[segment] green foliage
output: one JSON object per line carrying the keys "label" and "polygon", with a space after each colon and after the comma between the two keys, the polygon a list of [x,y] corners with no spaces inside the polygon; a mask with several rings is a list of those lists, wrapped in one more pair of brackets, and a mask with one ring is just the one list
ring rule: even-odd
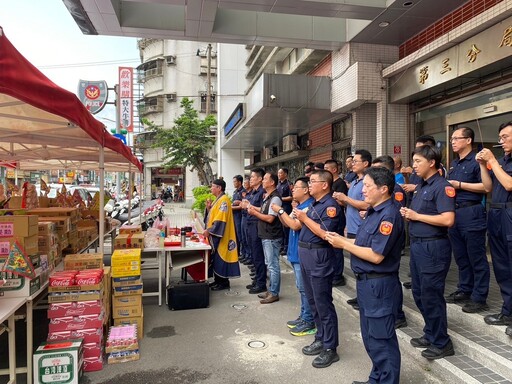
{"label": "green foliage", "polygon": [[199,186],[201,187],[197,187],[193,188],[192,192],[194,197],[194,202],[192,206],[192,209],[196,210],[202,213],[205,211],[206,204],[206,200],[209,199],[213,202],[215,200],[215,196],[210,192],[210,187],[206,186]]}
{"label": "green foliage", "polygon": [[209,185],[213,179],[213,174],[210,163],[214,161],[208,154],[215,144],[215,137],[210,136],[210,128],[217,125],[216,118],[212,115],[207,116],[203,121],[199,119],[197,110],[193,109],[193,102],[187,98],[183,98],[180,105],[184,112],[174,120],[174,127],[161,127],[146,119],[142,119],[145,128],[156,133],[153,148],[162,148],[164,153],[163,160],[163,166],[167,168],[184,166],[185,167],[191,167],[191,171],[197,171],[199,179],[202,184]]}

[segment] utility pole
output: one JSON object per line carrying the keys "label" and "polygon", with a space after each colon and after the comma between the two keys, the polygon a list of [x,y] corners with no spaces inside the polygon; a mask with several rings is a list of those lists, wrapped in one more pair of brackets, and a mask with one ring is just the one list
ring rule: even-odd
{"label": "utility pole", "polygon": [[211,104],[211,52],[212,48],[211,44],[208,44],[207,49],[207,94],[206,99],[207,97],[206,110],[206,114],[207,118],[210,114]]}

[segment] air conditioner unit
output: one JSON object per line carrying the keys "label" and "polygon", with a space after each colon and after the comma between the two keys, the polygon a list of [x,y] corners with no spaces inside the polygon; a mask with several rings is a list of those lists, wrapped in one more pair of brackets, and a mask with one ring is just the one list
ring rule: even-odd
{"label": "air conditioner unit", "polygon": [[176,62],[176,57],[172,55],[170,55],[165,57],[167,65],[174,65]]}
{"label": "air conditioner unit", "polygon": [[177,101],[177,93],[169,93],[171,94],[166,94],[166,98],[167,102],[173,102]]}
{"label": "air conditioner unit", "polygon": [[264,147],[262,151],[262,161],[267,160],[272,158],[272,152],[273,154],[272,147]]}
{"label": "air conditioner unit", "polygon": [[297,135],[293,134],[292,135],[288,135],[283,137],[282,142],[282,146],[283,152],[287,152],[296,150],[297,148]]}

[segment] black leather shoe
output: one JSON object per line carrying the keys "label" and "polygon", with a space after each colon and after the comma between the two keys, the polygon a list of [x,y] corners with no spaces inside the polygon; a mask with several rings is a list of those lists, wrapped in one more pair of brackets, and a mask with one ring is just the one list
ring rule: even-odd
{"label": "black leather shoe", "polygon": [[356,303],[352,305],[352,308],[355,310],[359,311],[360,308],[358,303]]}
{"label": "black leather shoe", "polygon": [[512,316],[508,316],[503,314],[504,313],[500,313],[498,314],[494,314],[486,316],[485,316],[484,320],[487,324],[492,325],[512,325]]}
{"label": "black leather shoe", "polygon": [[209,286],[210,288],[218,284],[217,282],[211,282],[213,283],[209,283]]}
{"label": "black leather shoe", "polygon": [[218,284],[211,287],[212,292],[213,291],[218,291],[230,289],[230,286],[225,284]]}
{"label": "black leather shoe", "polygon": [[458,303],[470,301],[471,297],[470,293],[468,293],[461,291],[456,291],[445,297],[446,302],[449,303]]}
{"label": "black leather shoe", "polygon": [[490,308],[489,307],[486,302],[475,302],[471,301],[462,307],[462,311],[466,313],[476,313],[488,310]]}
{"label": "black leather shoe", "polygon": [[302,350],[302,354],[310,356],[315,355],[319,355],[323,350],[323,342],[319,340],[315,340],[313,343],[308,346],[303,347]]}
{"label": "black leather shoe", "polygon": [[256,294],[268,291],[266,287],[259,287],[255,286],[252,288],[248,290],[249,294]]}
{"label": "black leather shoe", "polygon": [[339,361],[339,356],[336,351],[335,349],[326,349],[321,352],[320,355],[315,358],[312,363],[313,367],[318,368],[323,368],[328,367],[333,363]]}
{"label": "black leather shoe", "polygon": [[418,348],[426,348],[431,346],[431,344],[427,339],[422,336],[422,337],[417,338],[413,338],[410,340],[410,344],[415,347]]}
{"label": "black leather shoe", "polygon": [[403,328],[408,326],[407,320],[404,316],[404,318],[398,319],[395,322],[395,329]]}
{"label": "black leather shoe", "polygon": [[349,298],[346,302],[350,305],[358,304],[358,300],[356,296],[355,298],[350,299]]}
{"label": "black leather shoe", "polygon": [[253,283],[246,285],[246,289],[251,289],[255,287],[254,283]]}
{"label": "black leather shoe", "polygon": [[370,384],[370,382],[368,381],[363,382],[359,381],[353,381],[352,384]]}
{"label": "black leather shoe", "polygon": [[452,342],[450,340],[447,345],[444,348],[440,349],[431,345],[431,346],[426,349],[421,353],[423,357],[429,360],[433,360],[443,358],[448,356],[452,356],[455,354]]}
{"label": "black leather shoe", "polygon": [[343,275],[338,279],[334,279],[332,285],[335,286],[344,286],[346,285],[346,281],[344,276]]}
{"label": "black leather shoe", "polygon": [[412,282],[410,281],[406,282],[405,282],[402,284],[405,289],[411,289],[412,287]]}
{"label": "black leather shoe", "polygon": [[255,272],[250,272],[249,275],[251,277],[255,276]]}
{"label": "black leather shoe", "polygon": [[505,331],[505,332],[508,336],[512,336],[512,326],[508,326]]}

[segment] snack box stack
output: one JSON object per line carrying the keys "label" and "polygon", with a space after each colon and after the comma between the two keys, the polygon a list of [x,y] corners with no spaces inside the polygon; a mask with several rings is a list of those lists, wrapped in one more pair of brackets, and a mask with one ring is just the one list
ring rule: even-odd
{"label": "snack box stack", "polygon": [[28,211],[32,214],[37,214],[40,218],[41,221],[54,221],[56,224],[57,231],[60,236],[59,242],[60,248],[64,254],[75,253],[80,249],[78,245],[79,241],[78,239],[77,224],[79,217],[79,212],[77,208],[72,208],[53,207],[49,208],[38,208]]}
{"label": "snack box stack", "polygon": [[115,238],[114,247],[116,249],[144,249],[144,240],[145,236],[142,232],[140,233],[131,233],[129,234],[125,233],[121,233]]}
{"label": "snack box stack", "polygon": [[6,259],[9,254],[11,246],[17,242],[23,249],[26,256],[35,257],[39,254],[38,241],[38,220],[37,216],[31,215],[11,215],[7,216],[0,216],[0,258]]}
{"label": "snack box stack", "polygon": [[133,324],[130,325],[114,326],[110,328],[106,342],[106,351],[108,364],[112,364],[125,362],[139,360],[140,356],[139,351],[139,347],[137,335],[137,325]]}
{"label": "snack box stack", "polygon": [[79,240],[79,244],[80,248],[84,248],[89,243],[96,239],[99,235],[98,226],[98,222],[93,219],[82,219],[77,222],[77,228]]}
{"label": "snack box stack", "polygon": [[[12,256],[16,259],[11,261],[16,263],[15,269],[20,268],[19,273],[15,273],[11,270],[0,271],[0,280],[5,281],[0,287],[0,297],[25,297],[30,296],[39,290],[48,279],[48,270],[54,266],[49,264],[48,256],[41,257],[39,254],[38,241],[38,220],[37,216],[24,214],[18,215],[16,211],[2,210],[0,214],[7,214],[0,216],[0,270],[9,257],[14,244],[18,244],[19,250],[23,255],[23,258]],[[19,213],[26,213],[24,210]]]}
{"label": "snack box stack", "polygon": [[126,250],[114,250],[111,263],[112,273],[112,316],[114,320],[114,326],[136,324],[139,331],[138,334],[141,339],[143,336],[143,314],[142,301],[143,285],[141,275],[141,249],[130,249]]}
{"label": "snack box stack", "polygon": [[76,340],[54,341],[43,342],[33,354],[33,382],[36,384],[59,383],[78,384],[83,372],[84,351],[83,344],[83,340],[77,339]]}
{"label": "snack box stack", "polygon": [[48,221],[38,221],[38,246],[40,254],[46,254],[50,263],[54,266],[56,266],[60,263],[62,259],[62,255],[58,251],[58,235],[56,231],[56,227],[54,222]]}
{"label": "snack box stack", "polygon": [[49,307],[48,311],[49,327],[48,341],[59,341],[79,338],[83,338],[83,348],[84,372],[100,370],[103,368],[103,345],[104,325],[107,323],[110,309],[107,294],[110,284],[110,267],[103,267],[103,258],[101,254],[82,254],[78,255],[67,255],[64,260],[64,271],[55,272],[51,275],[48,289],[49,293],[48,297]]}

